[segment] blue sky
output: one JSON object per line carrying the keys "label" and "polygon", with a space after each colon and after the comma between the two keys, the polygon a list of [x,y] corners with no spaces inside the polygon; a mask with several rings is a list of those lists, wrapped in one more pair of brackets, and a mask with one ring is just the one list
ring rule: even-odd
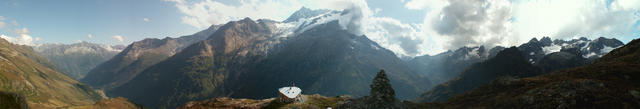
{"label": "blue sky", "polygon": [[106,44],[120,44],[127,45],[134,41],[150,38],[176,37],[193,34],[214,24],[222,24],[247,17],[254,19],[269,19],[281,21],[297,10],[304,6],[312,9],[357,10],[358,14],[354,16],[358,31],[353,33],[365,35],[374,41],[400,55],[413,56],[438,53],[464,46],[512,46],[521,44],[532,38],[548,36],[554,39],[569,39],[581,37],[595,38],[600,37],[616,38],[626,42],[640,37],[640,0],[478,0],[54,0],[2,0],[0,4],[0,36],[15,43],[28,44],[53,43],[72,43],[83,41]]}
{"label": "blue sky", "polygon": [[[148,37],[173,37],[195,33],[200,29],[181,23],[179,19],[183,16],[175,7],[173,3],[160,0],[7,0],[3,0],[0,4],[0,16],[4,17],[5,26],[0,31],[0,33],[12,36],[18,36],[12,32],[15,29],[26,28],[32,37],[40,37],[42,42],[65,43],[74,43],[79,40],[99,43],[112,44],[125,44]],[[110,37],[117,35],[124,37],[124,41],[120,42]],[[12,25],[14,21],[20,25]],[[89,33],[94,37],[88,38]],[[150,20],[145,22],[145,18]]]}

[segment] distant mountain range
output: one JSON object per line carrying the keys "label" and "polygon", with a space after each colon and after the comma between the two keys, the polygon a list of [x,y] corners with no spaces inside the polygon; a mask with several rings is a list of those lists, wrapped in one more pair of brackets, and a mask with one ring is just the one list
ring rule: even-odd
{"label": "distant mountain range", "polygon": [[30,108],[59,108],[67,106],[92,104],[96,101],[104,99],[104,95],[99,92],[95,91],[88,86],[81,83],[65,75],[50,68],[49,66],[55,66],[48,59],[38,56],[36,52],[29,46],[12,44],[5,40],[0,38],[0,91],[4,91],[18,94],[24,96]]}
{"label": "distant mountain range", "polygon": [[461,73],[464,69],[474,63],[480,62],[488,59],[495,56],[498,52],[504,49],[504,47],[498,46],[490,49],[486,49],[483,45],[478,47],[463,47],[458,49],[454,51],[449,51],[437,54],[432,56],[430,55],[419,56],[409,60],[407,62],[410,66],[412,70],[428,78],[432,83],[437,84],[443,83],[455,77]]}
{"label": "distant mountain range", "polygon": [[542,73],[540,69],[532,65],[527,61],[525,59],[519,50],[515,47],[511,47],[503,50],[494,57],[488,60],[476,63],[467,68],[455,78],[437,86],[430,91],[422,95],[423,96],[417,100],[422,101],[442,101],[446,100],[450,97],[464,92],[472,89],[487,82],[495,79],[502,76],[529,77],[539,75]]}
{"label": "distant mountain range", "polygon": [[123,50],[112,58],[90,70],[86,77],[80,80],[96,88],[108,91],[115,87],[117,87],[127,82],[135,77],[146,68],[164,60],[179,52],[186,47],[192,44],[205,39],[215,31],[216,31],[219,26],[214,25],[206,29],[194,34],[177,38],[172,38],[168,37],[163,39],[149,38],[139,41],[137,41],[129,45]]}
{"label": "distant mountain range", "polygon": [[80,43],[68,44],[45,44],[34,46],[33,48],[39,55],[44,57],[50,60],[54,63],[56,67],[52,67],[55,69],[77,80],[82,79],[90,70],[94,68],[98,65],[110,59],[125,48],[121,45],[116,45],[114,46],[97,44],[86,42],[78,42]]}
{"label": "distant mountain range", "polygon": [[[572,61],[580,63],[580,65],[585,65],[614,49],[623,45],[623,43],[616,39],[609,39],[602,37],[592,40],[583,37],[578,39],[574,39],[567,41],[558,39],[552,40],[548,37],[544,37],[539,40],[537,38],[533,38],[528,42],[517,47],[525,57],[525,59],[533,64],[540,65],[544,67],[553,67],[548,65],[555,64],[550,61],[560,59],[561,56],[568,56],[566,53],[577,55],[570,58],[579,59]],[[493,57],[505,47],[498,46],[488,49],[483,46],[479,46],[477,47],[465,47],[459,48],[453,51],[449,51],[433,55],[425,55],[416,57],[407,61],[411,67],[412,70],[428,78],[435,84],[443,83],[457,76],[466,68],[475,63],[483,61]],[[543,59],[546,55],[556,53],[546,59]],[[546,64],[535,64],[542,61]],[[544,72],[549,72],[554,70],[554,68],[550,68],[552,69]],[[578,62],[579,61],[584,61],[581,59],[586,59],[585,62]],[[564,63],[567,64],[576,64],[574,63]],[[567,59],[571,57],[563,57]],[[551,57],[557,57],[552,59]]]}
{"label": "distant mountain range", "polygon": [[[577,67],[589,64],[594,60],[607,53],[612,49],[622,46],[622,42],[616,39],[599,38],[595,40],[589,40],[585,38],[575,39],[570,41],[556,40],[552,42],[549,37],[543,37],[539,42],[535,37],[527,43],[523,44],[516,48],[511,48],[512,53],[500,55],[500,53],[490,59],[467,67],[459,65],[446,63],[441,64],[454,66],[454,68],[467,68],[454,78],[446,82],[435,87],[418,98],[418,101],[445,101],[455,95],[463,93],[484,84],[497,78],[505,76],[524,77],[536,76],[545,73],[563,69]],[[434,67],[435,69],[448,67]],[[494,61],[496,60],[509,60],[507,61]],[[500,52],[508,52],[507,49]],[[521,64],[522,60],[527,64]],[[428,69],[424,71],[432,71]],[[515,53],[517,50],[519,53]],[[466,52],[461,52],[461,54]]]}
{"label": "distant mountain range", "polygon": [[525,78],[509,77],[511,76],[502,77],[480,86],[469,91],[455,96],[443,103],[425,103],[411,104],[415,108],[636,108],[640,107],[640,85],[638,72],[640,72],[640,39],[635,39],[622,47],[615,49],[607,54],[596,60],[591,64],[581,67],[574,68],[553,72],[539,76]]}

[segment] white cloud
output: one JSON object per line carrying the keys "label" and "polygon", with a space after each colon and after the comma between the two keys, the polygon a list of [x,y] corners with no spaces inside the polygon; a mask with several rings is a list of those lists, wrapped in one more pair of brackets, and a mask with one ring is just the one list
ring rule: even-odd
{"label": "white cloud", "polygon": [[0,22],[0,28],[4,28],[6,24],[5,22]]}
{"label": "white cloud", "polygon": [[87,36],[89,39],[93,38],[93,35],[92,34],[88,34]]}
{"label": "white cloud", "polygon": [[29,30],[27,28],[23,28],[21,29],[17,29],[13,30],[13,33],[16,34],[29,34]]}
{"label": "white cloud", "polygon": [[425,49],[423,45],[426,38],[421,36],[421,32],[419,31],[419,27],[414,25],[404,24],[397,20],[391,18],[385,17],[371,17],[371,22],[368,26],[366,34],[371,40],[375,41],[384,47],[393,51],[397,54],[407,56],[411,56],[422,55]]}
{"label": "white cloud", "polygon": [[119,35],[114,35],[116,36],[112,36],[112,38],[122,43],[124,40],[124,38],[123,37]]}
{"label": "white cloud", "polygon": [[[510,28],[512,24],[509,21],[511,13],[510,2],[503,0],[490,0],[486,1],[482,0],[447,0],[449,1],[435,0],[430,1],[424,0],[415,0],[407,2],[405,6],[410,9],[425,9],[427,14],[420,29],[423,33],[419,36],[427,37],[424,43],[430,43],[421,46],[427,46],[428,50],[426,50],[422,53],[435,54],[448,50],[454,49],[465,46],[474,46],[485,45],[491,47],[497,45],[505,45],[505,40],[512,40]],[[425,6],[411,6],[419,3],[425,3]]]}
{"label": "white cloud", "polygon": [[423,28],[424,35],[429,37],[429,41],[433,41],[440,50],[453,49],[463,46],[474,46],[481,45],[492,46],[496,45],[509,46],[517,45],[525,42],[534,37],[539,37],[548,36],[558,39],[565,39],[585,36],[592,38],[603,36],[604,37],[616,37],[620,39],[631,37],[634,31],[640,31],[640,29],[633,27],[640,19],[639,11],[640,5],[639,0],[614,0],[609,4],[604,0],[592,0],[588,1],[576,0],[467,0],[410,0],[405,5],[408,9],[425,10],[427,17],[425,17]]}
{"label": "white cloud", "polygon": [[[546,35],[557,38],[571,38],[585,36],[594,38],[603,35],[607,35],[604,37],[621,37],[619,36],[613,36],[610,34],[620,34],[628,36],[633,30],[638,31],[632,25],[639,21],[640,17],[636,14],[638,11],[638,3],[633,4],[624,4],[625,0],[617,0],[608,5],[606,0],[593,0],[589,1],[573,0],[564,0],[560,1],[550,0],[544,0],[536,2],[521,2],[513,7],[519,11],[515,16],[517,19],[514,25],[519,35],[532,35],[539,36]],[[638,1],[630,1],[634,3]]]}
{"label": "white cloud", "polygon": [[434,54],[464,46],[475,46],[484,45],[489,47],[498,45],[505,46],[511,46],[523,43],[534,37],[549,36],[553,38],[572,38],[576,36],[586,36],[597,37],[601,35],[620,34],[612,37],[629,37],[633,31],[640,31],[640,27],[634,26],[638,21],[640,15],[633,13],[640,13],[638,0],[613,0],[608,5],[607,0],[582,1],[578,0],[410,0],[403,2],[408,9],[421,10],[425,11],[426,16],[422,23],[416,24],[407,24],[392,18],[373,16],[382,9],[370,9],[365,0],[332,0],[328,1],[306,0],[241,0],[239,5],[230,5],[215,1],[209,0],[198,2],[190,2],[182,0],[167,0],[173,2],[184,15],[182,19],[183,23],[199,28],[204,28],[214,24],[221,24],[246,17],[257,19],[265,18],[280,21],[284,19],[302,6],[309,7],[313,9],[327,9],[356,11],[338,17],[342,26],[351,32],[358,35],[364,34],[374,41],[400,55],[414,56],[426,54]]}
{"label": "white cloud", "polygon": [[149,22],[151,20],[148,18],[143,18],[142,20],[145,22]]}
{"label": "white cloud", "polygon": [[15,20],[13,20],[12,23],[14,26],[18,26],[20,24]]}
{"label": "white cloud", "polygon": [[214,1],[207,0],[202,2],[192,3],[182,0],[168,0],[177,4],[175,5],[185,15],[182,20],[183,23],[199,28],[209,27],[212,24],[222,24],[233,20],[237,20],[245,17],[249,17],[253,19],[267,18],[272,20],[281,21],[303,6],[314,9],[328,9],[350,11],[346,14],[337,16],[331,16],[320,21],[331,20],[337,19],[343,28],[357,35],[366,35],[374,41],[379,43],[380,45],[393,51],[397,54],[403,55],[414,56],[424,54],[426,50],[424,45],[425,37],[419,37],[420,29],[417,28],[418,25],[405,24],[392,18],[386,17],[374,17],[375,11],[381,11],[382,9],[371,10],[365,0],[331,0],[327,1],[305,0],[286,0],[282,1],[268,0],[259,1],[257,0],[242,0],[240,5],[236,6],[229,5]]}
{"label": "white cloud", "polygon": [[285,19],[290,14],[299,9],[302,5],[294,0],[261,0],[263,1],[255,0],[241,0],[239,1],[241,5],[237,6],[230,5],[222,3],[217,1],[207,0],[201,2],[193,3],[188,2],[183,0],[168,0],[175,3],[176,3],[176,7],[183,13],[186,15],[182,17],[182,22],[189,25],[199,28],[205,28],[213,24],[221,24],[225,23],[229,21],[238,20],[247,17],[254,19],[259,19],[263,18],[280,21]]}
{"label": "white cloud", "polygon": [[405,7],[407,7],[409,9],[418,9],[416,10],[423,9],[439,9],[447,5],[449,5],[448,4],[447,0],[412,0],[407,2],[406,1]]}
{"label": "white cloud", "polygon": [[14,44],[25,45],[33,46],[37,44],[34,44],[35,41],[40,41],[41,39],[37,37],[35,39],[31,36],[27,34],[20,34],[19,37],[13,37],[2,34],[1,36],[0,34],[0,38],[2,38]]}
{"label": "white cloud", "polygon": [[3,16],[0,16],[0,22],[1,20],[5,20],[7,19]]}

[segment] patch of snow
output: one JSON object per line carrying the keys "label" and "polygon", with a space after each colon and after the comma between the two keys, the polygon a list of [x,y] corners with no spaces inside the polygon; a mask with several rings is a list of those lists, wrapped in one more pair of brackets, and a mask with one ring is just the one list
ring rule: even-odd
{"label": "patch of snow", "polygon": [[[588,50],[587,47],[589,46],[590,42],[586,42],[586,43],[583,47],[582,46],[580,50]],[[583,42],[585,41],[580,41]]]}
{"label": "patch of snow", "polygon": [[293,32],[296,26],[294,23],[275,23],[276,29],[276,33],[278,34],[277,37],[287,37],[293,34]]}
{"label": "patch of snow", "polygon": [[[321,14],[317,16],[309,18],[306,18],[300,19],[296,22],[292,22],[297,26],[294,26],[301,30],[298,32],[303,32],[316,26],[330,22],[335,20],[339,20],[341,17],[340,13],[328,12],[327,13]],[[314,21],[315,19],[315,23]]]}
{"label": "patch of snow", "polygon": [[123,50],[121,49],[116,49],[111,46],[107,45],[100,45],[101,47],[108,51],[114,51],[119,52]]}
{"label": "patch of snow", "polygon": [[530,52],[529,55],[534,55],[535,53],[534,52]]}
{"label": "patch of snow", "polygon": [[371,44],[371,47],[377,50],[381,49],[373,44]]}
{"label": "patch of snow", "polygon": [[618,48],[619,47],[621,46],[615,47],[611,47],[604,45],[604,48],[600,50],[601,55],[602,54],[606,54],[614,49]]}
{"label": "patch of snow", "polygon": [[551,44],[553,45],[542,47],[542,48],[546,56],[546,54],[548,54],[556,52],[559,52],[561,49],[563,47],[555,44]]}
{"label": "patch of snow", "polygon": [[64,54],[79,53],[83,54],[94,53],[97,51],[93,49],[88,47],[82,46],[73,46],[75,47],[71,47],[65,50],[64,53]]}
{"label": "patch of snow", "polygon": [[479,57],[479,52],[478,54],[479,48],[473,48],[465,57],[464,59],[467,60],[471,58],[472,57]]}
{"label": "patch of snow", "polygon": [[283,22],[279,22],[274,24],[276,28],[274,35],[278,37],[287,37],[292,36],[297,33],[296,32],[300,33],[319,25],[327,23],[331,21],[338,20],[339,16],[340,17],[339,13],[332,12],[330,11],[313,17],[305,18],[301,18],[296,21],[292,22],[285,23]]}
{"label": "patch of snow", "polygon": [[598,55],[594,52],[592,52],[590,53],[582,56],[585,58],[587,58]]}
{"label": "patch of snow", "polygon": [[529,62],[532,64],[536,63],[534,62],[533,59],[529,59]]}
{"label": "patch of snow", "polygon": [[611,47],[604,45],[604,48],[601,49],[599,54],[598,57],[601,57],[608,53],[614,49],[615,49],[619,47],[620,47],[622,46],[615,47]]}

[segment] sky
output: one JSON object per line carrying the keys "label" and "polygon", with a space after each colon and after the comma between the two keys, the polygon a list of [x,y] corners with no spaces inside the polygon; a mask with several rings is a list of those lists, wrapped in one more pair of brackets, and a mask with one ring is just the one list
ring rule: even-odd
{"label": "sky", "polygon": [[73,43],[81,41],[114,45],[119,44],[127,45],[134,41],[151,38],[176,37],[193,34],[210,26],[249,17],[253,19],[268,19],[281,21],[303,6],[313,9],[349,10],[355,13],[339,19],[350,24],[345,28],[358,35],[365,35],[382,46],[402,56],[418,56],[427,54],[431,55],[465,46],[515,46],[526,42],[533,38],[550,37],[554,39],[569,39],[583,37],[593,39],[598,37],[617,38],[625,43],[640,37],[640,0],[100,0],[2,0],[0,4],[0,37],[8,39],[12,42],[29,45],[35,45],[43,43]]}

